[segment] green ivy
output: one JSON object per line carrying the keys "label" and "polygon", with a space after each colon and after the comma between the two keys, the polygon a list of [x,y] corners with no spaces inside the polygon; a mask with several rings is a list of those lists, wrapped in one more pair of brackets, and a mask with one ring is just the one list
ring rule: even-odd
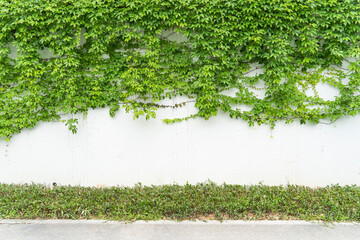
{"label": "green ivy", "polygon": [[[247,121],[250,126],[256,124],[269,124],[273,127],[277,121],[284,120],[288,123],[298,120],[302,123],[330,123],[342,116],[359,114],[360,108],[359,86],[360,82],[360,5],[359,0],[107,0],[0,0],[0,137],[8,138],[26,128],[32,128],[42,121],[58,121],[65,114],[87,113],[89,109],[109,107],[112,117],[121,106],[138,117],[155,118],[158,107],[173,107],[184,106],[186,102],[171,106],[163,105],[162,100],[181,95],[196,103],[197,113],[180,119],[164,119],[169,123],[200,117],[206,119],[225,111],[230,117]],[[327,100],[320,97],[315,87],[320,84],[336,88],[340,94],[333,100]],[[172,41],[164,34],[173,31],[186,37],[187,41]],[[69,119],[66,124],[75,133],[77,119]],[[265,96],[260,98],[256,93],[262,83]],[[44,58],[41,53],[44,49],[50,51],[50,57]],[[259,68],[263,69],[259,75],[250,75]],[[226,94],[233,90],[234,95]]]}

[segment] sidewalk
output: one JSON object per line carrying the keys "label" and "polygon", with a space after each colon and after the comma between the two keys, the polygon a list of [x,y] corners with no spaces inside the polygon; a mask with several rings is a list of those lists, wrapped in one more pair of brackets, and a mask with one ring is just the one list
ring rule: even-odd
{"label": "sidewalk", "polygon": [[221,223],[217,221],[212,221],[204,222],[198,221],[194,222],[188,221],[179,222],[169,221],[159,221],[149,222],[139,221],[132,223],[128,223],[109,221],[87,220],[76,221],[72,220],[0,220],[0,240],[33,240],[44,239],[55,240],[99,240],[103,239],[110,240],[145,240],[149,239],[158,240],[202,240],[223,239],[230,240],[234,239],[255,240],[313,240],[317,239],[336,240],[360,240],[360,224],[356,223],[341,223],[329,224],[300,221],[225,221]]}

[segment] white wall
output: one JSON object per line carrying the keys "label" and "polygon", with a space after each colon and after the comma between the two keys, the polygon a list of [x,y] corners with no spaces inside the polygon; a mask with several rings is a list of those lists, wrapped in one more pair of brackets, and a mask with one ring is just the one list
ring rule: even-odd
{"label": "white wall", "polygon": [[288,125],[279,123],[273,132],[266,126],[249,128],[246,123],[240,120],[234,120],[222,115],[208,120],[192,120],[172,125],[163,124],[161,119],[170,116],[184,115],[194,110],[189,105],[180,109],[160,109],[157,118],[147,121],[142,119],[133,120],[131,115],[122,111],[114,118],[110,118],[107,109],[103,109],[90,111],[87,119],[81,119],[78,133],[74,135],[61,123],[43,123],[31,130],[26,130],[12,138],[11,142],[0,141],[0,183],[51,183],[93,186],[102,185],[133,185],[140,182],[146,185],[180,183],[178,184],[203,182],[209,179],[217,183],[248,184],[256,184],[260,182],[271,185],[289,184],[298,184],[312,186],[325,186],[329,184],[360,184],[360,117],[341,119],[333,125],[300,125],[296,123]]}
{"label": "white wall", "polygon": [[[325,186],[329,184],[360,184],[360,117],[339,119],[334,125],[300,125],[296,123],[288,125],[279,123],[273,132],[266,126],[249,128],[246,122],[231,119],[227,116],[221,115],[206,121],[201,119],[170,125],[162,124],[162,119],[189,115],[195,110],[189,105],[180,109],[159,109],[157,118],[149,121],[132,119],[132,116],[121,111],[115,118],[110,118],[107,109],[90,111],[87,119],[81,119],[78,133],[74,135],[61,123],[43,123],[31,130],[26,130],[12,138],[9,143],[0,140],[0,183],[51,183],[94,186],[101,185],[133,185],[140,182],[146,185],[180,183],[178,184],[203,182],[209,179],[217,183],[256,184],[260,182],[271,185],[288,184],[298,184],[312,186]],[[325,100],[332,100],[338,94],[337,90],[328,86],[320,86],[319,93]],[[165,32],[173,42],[187,40],[183,36],[169,32]],[[41,54],[46,57],[53,56],[45,49]],[[170,104],[183,101],[180,99],[173,99]],[[12,57],[16,58],[16,52],[13,47]],[[260,98],[265,93],[257,92]],[[258,70],[251,75],[262,72]]]}

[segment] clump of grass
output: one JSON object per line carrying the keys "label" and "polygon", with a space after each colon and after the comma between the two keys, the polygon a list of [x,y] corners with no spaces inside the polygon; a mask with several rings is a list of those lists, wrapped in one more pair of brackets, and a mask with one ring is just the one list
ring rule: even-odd
{"label": "clump of grass", "polygon": [[194,185],[183,185],[144,186],[140,184],[133,187],[118,187],[102,188],[71,186],[59,186],[51,188],[44,185],[33,184],[29,185],[0,184],[0,218],[9,219],[101,219],[131,221],[138,220],[150,220],[169,219],[176,220],[215,219],[219,220],[232,219],[254,220],[267,219],[273,220],[284,219],[318,220],[327,221],[351,221],[360,222],[360,187],[354,186],[343,186],[334,185],[322,188],[313,188],[293,185],[279,186],[253,185],[249,186],[239,185],[217,185],[211,182]]}

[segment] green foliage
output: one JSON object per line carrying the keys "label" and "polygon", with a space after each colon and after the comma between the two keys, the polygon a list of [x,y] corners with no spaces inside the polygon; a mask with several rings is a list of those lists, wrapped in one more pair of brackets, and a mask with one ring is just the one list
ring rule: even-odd
{"label": "green foliage", "polygon": [[[359,0],[130,0],[0,0],[0,137],[8,138],[26,128],[31,128],[41,121],[59,121],[63,114],[87,113],[89,109],[109,107],[111,117],[122,106],[136,118],[143,116],[147,119],[154,117],[157,108],[164,107],[160,101],[177,96],[185,96],[195,103],[198,113],[180,119],[164,119],[169,123],[197,117],[208,119],[220,111],[227,113],[230,117],[248,121],[250,126],[256,124],[269,124],[273,126],[278,120],[320,123],[324,119],[330,123],[342,116],[358,114],[360,109],[359,87],[360,83],[360,5]],[[315,89],[320,83],[338,89],[339,95],[333,100],[323,100]],[[165,32],[174,31],[186,37],[187,41],[170,41]],[[265,97],[258,97],[254,92],[262,83]],[[72,132],[76,132],[76,119],[66,122]],[[253,76],[248,75],[257,68],[263,68],[263,73]],[[40,52],[49,50],[51,56],[45,59]],[[235,96],[229,96],[225,91],[236,91]]]}
{"label": "green foliage", "polygon": [[57,186],[51,189],[43,185],[14,185],[0,184],[0,218],[33,219],[37,218],[46,219],[52,218],[59,219],[106,219],[131,221],[136,220],[147,220],[170,219],[178,220],[193,219],[293,219],[332,221],[353,221],[360,222],[360,188],[356,186],[347,186],[341,187],[337,185],[314,189],[307,187],[290,185],[285,187],[277,186],[253,185],[249,186],[235,185],[219,185],[210,182],[194,185],[169,185],[145,187],[140,184],[132,188],[128,187],[95,188],[83,187]]}

